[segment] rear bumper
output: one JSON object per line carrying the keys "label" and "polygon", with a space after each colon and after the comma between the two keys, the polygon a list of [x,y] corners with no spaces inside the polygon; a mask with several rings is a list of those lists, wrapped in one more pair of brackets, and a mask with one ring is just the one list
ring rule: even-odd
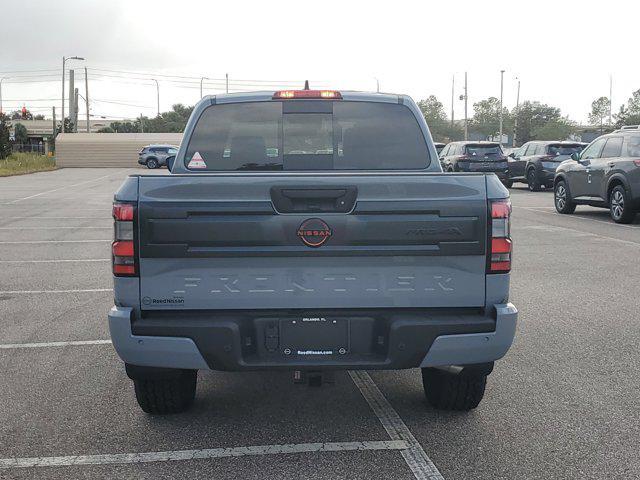
{"label": "rear bumper", "polygon": [[237,370],[310,369],[394,369],[485,363],[499,359],[506,354],[514,338],[517,319],[517,309],[510,303],[496,305],[488,312],[435,309],[421,312],[383,313],[356,312],[342,319],[348,319],[350,334],[348,350],[342,354],[336,351],[331,354],[285,353],[281,340],[273,340],[273,326],[291,315],[254,318],[246,318],[234,312],[210,314],[183,314],[177,312],[136,319],[131,308],[113,307],[109,313],[109,326],[114,347],[121,359],[128,364],[153,367],[189,369]]}

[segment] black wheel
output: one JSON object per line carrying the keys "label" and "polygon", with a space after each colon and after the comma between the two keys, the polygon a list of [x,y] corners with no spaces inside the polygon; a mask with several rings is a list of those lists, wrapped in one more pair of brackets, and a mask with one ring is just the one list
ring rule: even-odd
{"label": "black wheel", "polygon": [[158,162],[155,158],[151,158],[147,160],[146,165],[148,169],[155,169],[159,168],[159,164]]}
{"label": "black wheel", "polygon": [[609,197],[610,213],[612,219],[617,223],[627,224],[632,222],[635,217],[636,213],[632,208],[631,204],[630,197],[625,188],[621,185],[617,185],[612,189]]}
{"label": "black wheel", "polygon": [[465,411],[473,409],[478,406],[484,395],[486,384],[487,375],[479,374],[468,374],[462,373],[457,375],[433,368],[422,368],[422,374],[424,391],[429,404],[438,409]]}
{"label": "black wheel", "polygon": [[567,186],[564,180],[559,180],[555,186],[554,191],[554,201],[555,207],[558,213],[565,214],[573,214],[576,208],[576,204],[572,200]]}
{"label": "black wheel", "polygon": [[507,188],[512,188],[513,184],[513,181],[509,179],[510,180],[504,180],[502,181],[503,185]]}
{"label": "black wheel", "polygon": [[197,380],[197,371],[185,370],[174,376],[163,378],[133,379],[137,402],[143,411],[150,414],[166,414],[179,413],[185,411],[193,402],[195,397]]}
{"label": "black wheel", "polygon": [[533,192],[537,192],[540,191],[541,187],[540,183],[537,177],[536,171],[532,167],[527,173],[527,182],[529,190]]}

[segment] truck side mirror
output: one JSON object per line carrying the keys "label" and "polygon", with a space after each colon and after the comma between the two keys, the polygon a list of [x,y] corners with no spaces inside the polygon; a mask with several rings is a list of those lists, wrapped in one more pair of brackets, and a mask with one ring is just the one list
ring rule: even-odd
{"label": "truck side mirror", "polygon": [[515,152],[510,152],[508,155],[508,157],[516,159],[515,158]]}

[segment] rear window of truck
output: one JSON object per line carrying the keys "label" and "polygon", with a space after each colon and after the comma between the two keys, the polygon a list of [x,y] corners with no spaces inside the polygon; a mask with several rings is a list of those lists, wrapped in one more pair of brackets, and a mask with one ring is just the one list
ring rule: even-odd
{"label": "rear window of truck", "polygon": [[424,169],[430,165],[429,152],[421,129],[411,110],[400,104],[340,101],[304,101],[294,100],[212,105],[205,110],[196,124],[185,154],[185,167],[194,170],[216,171],[301,170],[401,170]]}

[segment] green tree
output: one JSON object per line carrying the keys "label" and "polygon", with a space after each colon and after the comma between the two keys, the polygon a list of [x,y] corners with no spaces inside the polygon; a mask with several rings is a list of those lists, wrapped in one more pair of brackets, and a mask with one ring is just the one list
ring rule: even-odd
{"label": "green tree", "polygon": [[616,121],[616,127],[620,127],[626,125],[640,125],[640,89],[633,92],[632,97],[629,98],[626,106],[622,105],[617,115],[615,115]]}
{"label": "green tree", "polygon": [[0,112],[0,159],[4,159],[10,154],[11,150],[11,146],[9,138],[9,134],[10,126],[9,117],[3,113]]}
{"label": "green tree", "polygon": [[427,99],[421,100],[417,104],[423,115],[433,137],[434,141],[445,142],[462,139],[463,135],[463,131],[457,125],[452,125],[448,119],[442,103],[434,95],[430,95]]}
{"label": "green tree", "polygon": [[603,96],[593,100],[591,110],[589,117],[590,125],[599,126],[601,135],[603,133],[604,127],[604,119],[609,115],[610,107],[610,102],[609,98]]}
{"label": "green tree", "polygon": [[[474,103],[474,115],[470,122],[470,128],[481,134],[486,138],[498,136],[500,129],[500,102],[498,98],[493,97]],[[511,130],[512,120],[511,115],[506,107],[503,107],[503,133]]]}
{"label": "green tree", "polygon": [[18,144],[27,144],[28,142],[28,135],[27,128],[23,125],[20,123],[15,123],[14,127],[15,133],[15,143]]}
{"label": "green tree", "polygon": [[142,117],[143,129],[146,132],[170,132],[183,133],[194,106],[185,106],[181,104],[174,104],[170,112],[163,112],[158,116],[154,118]]}
{"label": "green tree", "polygon": [[570,135],[576,131],[576,127],[574,123],[569,121],[566,117],[549,121],[533,130],[532,135],[533,139],[538,140],[566,140]]}
{"label": "green tree", "polygon": [[125,121],[121,122],[117,121],[111,123],[110,128],[113,132],[120,133],[136,133],[140,131],[140,126],[138,120],[133,122]]}
{"label": "green tree", "polygon": [[525,101],[516,109],[512,112],[512,116],[517,119],[517,125],[516,134],[517,140],[520,145],[529,141],[536,139],[536,134],[540,134],[541,129],[549,122],[560,122],[563,120],[559,108],[554,107],[535,101]]}

